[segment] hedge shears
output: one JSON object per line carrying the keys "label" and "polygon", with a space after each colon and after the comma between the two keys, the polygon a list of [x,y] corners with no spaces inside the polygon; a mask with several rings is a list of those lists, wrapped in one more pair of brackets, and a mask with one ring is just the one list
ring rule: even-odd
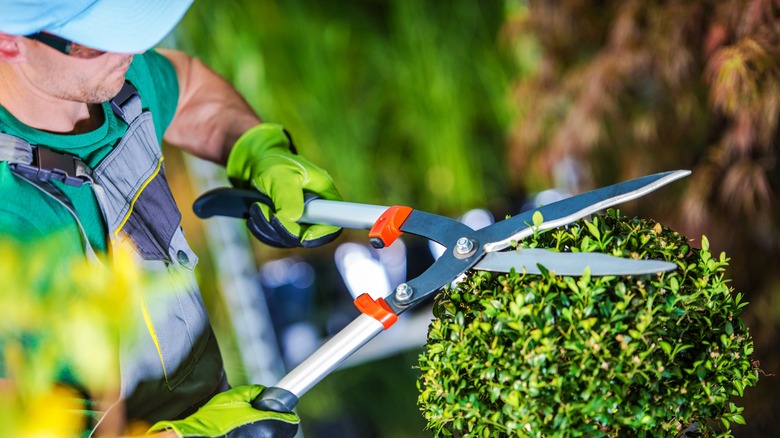
{"label": "hedge shears", "polygon": [[[512,248],[520,241],[536,232],[563,226],[612,206],[641,197],[663,186],[691,174],[686,169],[655,174],[597,189],[530,210],[478,230],[473,229],[456,220],[404,206],[383,206],[317,199],[308,200],[300,223],[333,225],[352,229],[367,230],[371,245],[376,248],[387,247],[403,234],[412,234],[434,241],[448,249],[422,274],[399,285],[387,297],[374,299],[368,294],[359,295],[354,301],[361,314],[273,386],[266,389],[252,404],[259,409],[291,413],[301,396],[382,331],[390,328],[401,314],[435,294],[470,269],[503,272],[515,271],[539,275],[543,269],[556,275],[579,276],[589,271],[590,275],[640,275],[672,271],[676,264],[657,260],[637,260],[596,253],[564,253],[538,248]],[[228,188],[218,188],[203,194],[194,204],[195,213],[202,219],[217,215],[247,219],[249,207],[257,201],[273,206],[267,196],[257,191]]]}

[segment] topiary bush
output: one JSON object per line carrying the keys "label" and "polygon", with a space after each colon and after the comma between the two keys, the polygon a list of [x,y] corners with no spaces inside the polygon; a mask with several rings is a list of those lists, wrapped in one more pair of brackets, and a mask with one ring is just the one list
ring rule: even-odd
{"label": "topiary bush", "polygon": [[471,272],[457,286],[441,293],[436,300],[426,350],[420,356],[419,404],[430,429],[438,436],[482,437],[495,436],[681,436],[730,436],[731,423],[744,424],[741,407],[729,401],[732,396],[742,396],[744,389],[757,383],[757,371],[750,361],[754,342],[739,315],[746,303],[741,293],[734,294],[723,274],[728,262],[725,253],[714,259],[705,236],[700,249],[691,247],[687,238],[651,220],[629,219],[612,210],[605,214],[561,228],[541,232],[519,243],[524,247],[543,247],[558,251],[601,252],[628,258],[651,258],[675,262],[679,269],[669,273],[637,276],[563,277],[547,271],[542,274]]}

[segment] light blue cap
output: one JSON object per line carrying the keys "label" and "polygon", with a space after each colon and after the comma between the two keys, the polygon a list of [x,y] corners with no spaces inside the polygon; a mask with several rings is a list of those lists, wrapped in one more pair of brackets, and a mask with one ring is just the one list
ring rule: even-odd
{"label": "light blue cap", "polygon": [[0,32],[16,35],[29,35],[40,31],[44,31],[95,49],[124,53],[135,53],[142,52],[156,45],[177,25],[194,0],[0,0]]}

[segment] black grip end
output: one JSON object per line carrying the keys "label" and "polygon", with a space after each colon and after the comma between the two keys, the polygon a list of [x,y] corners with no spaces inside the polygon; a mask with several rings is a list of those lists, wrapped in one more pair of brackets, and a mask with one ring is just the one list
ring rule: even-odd
{"label": "black grip end", "polygon": [[193,205],[193,211],[200,218],[205,219],[214,216],[224,216],[245,219],[249,218],[249,207],[256,202],[261,202],[274,208],[273,204],[270,198],[265,194],[256,190],[231,188],[225,187],[211,190],[205,193],[198,198]]}
{"label": "black grip end", "polygon": [[283,413],[291,413],[298,402],[298,397],[289,391],[281,388],[273,387],[265,389],[258,397],[251,402],[251,404],[255,409]]}

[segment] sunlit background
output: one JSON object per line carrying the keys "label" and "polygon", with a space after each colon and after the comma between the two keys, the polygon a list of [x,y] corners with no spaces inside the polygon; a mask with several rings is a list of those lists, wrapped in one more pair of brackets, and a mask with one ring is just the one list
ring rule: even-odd
{"label": "sunlit background", "polygon": [[[725,250],[731,258],[731,285],[751,301],[743,317],[752,331],[762,374],[780,373],[780,289],[777,149],[780,112],[780,11],[774,3],[758,0],[674,2],[610,0],[596,6],[588,2],[370,0],[358,1],[198,0],[166,44],[195,54],[234,84],[264,119],[286,126],[300,153],[329,171],[347,201],[384,205],[400,204],[465,220],[475,228],[568,195],[647,174],[674,169],[692,169],[694,175],[639,201],[620,206],[622,211],[658,220],[697,240],[706,233],[715,251]],[[351,300],[361,292],[383,297],[397,284],[422,272],[442,250],[421,239],[406,239],[380,251],[369,247],[365,232],[347,231],[333,244],[314,250],[276,250],[253,241],[240,221],[221,218],[199,221],[188,209],[199,193],[227,183],[223,170],[166,148],[168,174],[184,215],[184,229],[200,256],[199,279],[225,357],[231,384],[272,383],[357,315]],[[303,397],[298,408],[306,437],[429,437],[416,404],[417,355],[423,347],[430,311],[426,305],[412,312]],[[736,436],[773,436],[780,411],[780,382],[764,374],[744,398],[746,425],[733,428]]]}

